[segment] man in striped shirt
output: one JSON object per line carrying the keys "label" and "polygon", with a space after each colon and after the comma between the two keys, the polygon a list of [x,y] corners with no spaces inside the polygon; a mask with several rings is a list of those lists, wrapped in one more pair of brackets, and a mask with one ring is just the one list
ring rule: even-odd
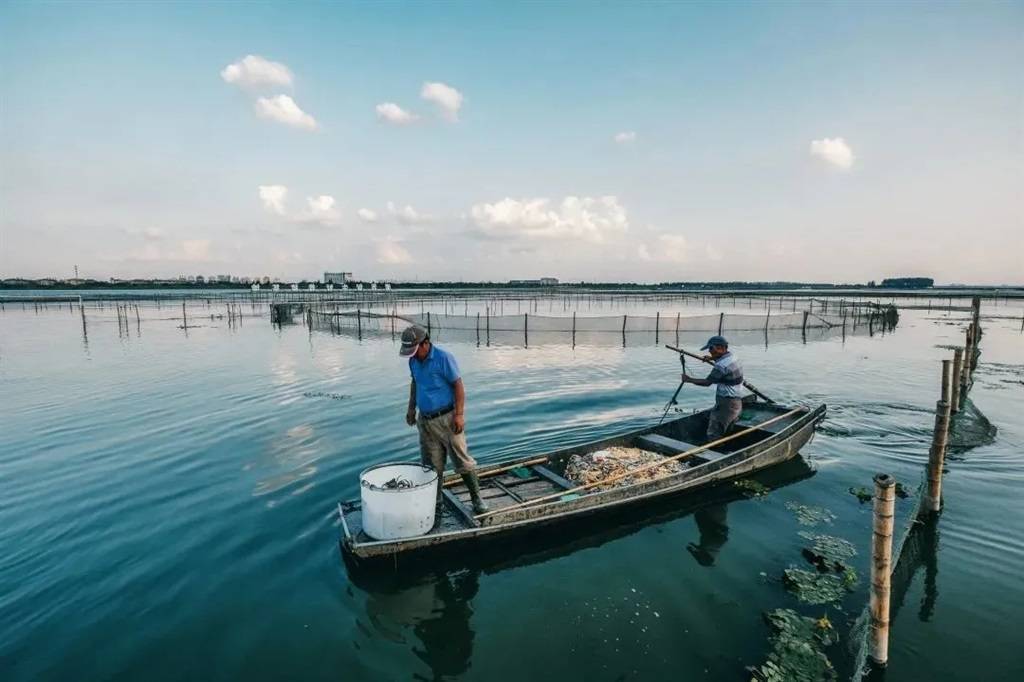
{"label": "man in striped shirt", "polygon": [[716,400],[714,408],[710,412],[707,435],[709,441],[723,437],[736,422],[742,412],[743,380],[743,372],[741,362],[728,350],[728,342],[724,337],[716,335],[710,338],[707,343],[701,350],[707,350],[709,354],[706,359],[715,361],[713,368],[705,380],[683,374],[682,379],[683,383],[690,383],[700,386],[716,385]]}

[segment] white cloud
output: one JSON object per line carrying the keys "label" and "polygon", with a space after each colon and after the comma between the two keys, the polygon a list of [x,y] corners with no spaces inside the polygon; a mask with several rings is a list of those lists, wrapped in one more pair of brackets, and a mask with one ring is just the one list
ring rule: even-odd
{"label": "white cloud", "polygon": [[443,116],[448,120],[454,122],[458,120],[458,115],[463,103],[463,94],[456,89],[446,84],[439,82],[425,82],[421,89],[421,97],[425,100],[432,102],[439,107]]}
{"label": "white cloud", "polygon": [[328,226],[336,224],[340,217],[340,212],[336,207],[336,202],[333,196],[327,195],[319,195],[319,196],[307,198],[307,211],[293,218],[295,222],[307,223]]}
{"label": "white cloud", "polygon": [[248,55],[242,59],[225,67],[220,73],[222,79],[226,82],[246,88],[255,88],[263,86],[290,87],[293,82],[293,75],[286,65],[276,62],[270,61],[258,55]]}
{"label": "white cloud", "polygon": [[366,208],[360,208],[357,212],[358,217],[365,222],[370,223],[378,222],[377,221],[379,217],[376,211]]}
{"label": "white cloud", "polygon": [[689,255],[689,248],[687,240],[684,235],[666,234],[659,234],[652,244],[640,244],[637,248],[637,256],[640,260],[650,262],[677,263],[685,262]]}
{"label": "white cloud", "polygon": [[397,239],[390,237],[377,243],[376,252],[376,259],[379,264],[404,264],[411,263],[413,259],[410,253],[401,245]]}
{"label": "white cloud", "polygon": [[285,203],[288,191],[287,187],[280,185],[270,185],[268,186],[259,186],[259,196],[265,209],[278,215],[284,216],[286,213]]}
{"label": "white cloud", "polygon": [[182,256],[182,260],[197,262],[207,261],[210,260],[210,251],[211,241],[207,239],[197,239],[195,240],[186,240],[181,242]]}
{"label": "white cloud", "polygon": [[403,224],[408,225],[427,223],[432,221],[433,217],[429,215],[420,213],[410,205],[400,207],[389,201],[387,207],[389,214]]}
{"label": "white cloud", "polygon": [[255,109],[258,116],[301,129],[313,131],[317,129],[318,125],[315,119],[300,108],[290,96],[281,94],[271,97],[261,97],[256,100]]}
{"label": "white cloud", "polygon": [[848,169],[853,165],[855,158],[852,150],[843,138],[839,137],[835,138],[826,138],[819,140],[813,140],[810,145],[810,154],[819,158],[837,167],[844,169]]}
{"label": "white cloud", "polygon": [[420,118],[416,115],[403,109],[397,104],[390,102],[386,102],[376,105],[375,109],[378,119],[396,125],[408,125],[416,122]]}
{"label": "white cloud", "polygon": [[637,139],[637,135],[635,131],[623,131],[616,134],[613,139],[616,143],[621,144],[628,144],[633,142]]}
{"label": "white cloud", "polygon": [[628,231],[628,222],[626,212],[615,196],[591,197],[566,196],[556,207],[546,198],[537,198],[518,200],[506,198],[492,204],[484,203],[474,205],[470,212],[470,219],[482,234],[492,237],[559,238],[573,238],[598,243]]}

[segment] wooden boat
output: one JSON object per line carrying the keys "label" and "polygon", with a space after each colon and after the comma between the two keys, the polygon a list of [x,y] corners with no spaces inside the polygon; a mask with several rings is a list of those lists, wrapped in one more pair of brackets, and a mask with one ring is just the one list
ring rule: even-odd
{"label": "wooden boat", "polygon": [[679,460],[683,471],[653,480],[602,490],[575,490],[578,486],[562,476],[570,457],[614,446],[636,447],[670,457],[703,445],[710,410],[700,411],[649,427],[549,453],[496,462],[478,469],[482,495],[492,512],[476,517],[470,508],[468,491],[457,476],[447,476],[445,482],[439,520],[428,534],[392,540],[376,540],[363,533],[359,499],[338,504],[343,534],[341,545],[347,559],[360,562],[443,549],[458,550],[480,541],[505,539],[520,532],[620,510],[630,509],[668,496],[691,492],[789,460],[812,438],[817,423],[824,417],[826,406],[793,408],[754,400],[752,396],[747,400],[732,439]]}

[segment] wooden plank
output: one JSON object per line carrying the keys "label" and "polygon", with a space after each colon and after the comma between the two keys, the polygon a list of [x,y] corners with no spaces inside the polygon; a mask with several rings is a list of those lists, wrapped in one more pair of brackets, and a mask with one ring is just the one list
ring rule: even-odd
{"label": "wooden plank", "polygon": [[563,477],[558,475],[546,467],[539,465],[530,467],[538,474],[561,488],[567,489],[571,489],[576,485]]}
{"label": "wooden plank", "polygon": [[476,520],[471,509],[467,508],[464,504],[447,489],[442,489],[442,494],[447,502],[456,513],[470,528],[479,527],[481,523]]}
{"label": "wooden plank", "polygon": [[502,490],[509,496],[516,500],[518,502],[524,501],[524,499],[511,490],[506,487],[499,481],[495,479],[491,481],[494,485],[498,487]]}
{"label": "wooden plank", "polygon": [[636,441],[639,445],[652,450],[660,454],[674,454],[692,449],[699,446],[658,434],[647,434],[637,438]]}

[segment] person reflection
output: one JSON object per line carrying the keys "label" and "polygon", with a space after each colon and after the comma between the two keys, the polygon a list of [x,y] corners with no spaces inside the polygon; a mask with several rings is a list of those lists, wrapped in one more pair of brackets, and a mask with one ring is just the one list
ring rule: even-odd
{"label": "person reflection", "polygon": [[435,584],[435,604],[430,616],[418,622],[413,629],[422,644],[422,649],[414,649],[414,653],[432,670],[434,680],[441,680],[464,673],[468,668],[472,654],[474,635],[470,622],[473,611],[471,603],[478,591],[479,571],[465,570],[438,575]]}
{"label": "person reflection", "polygon": [[727,505],[721,504],[716,504],[701,508],[694,513],[694,517],[699,533],[699,542],[695,544],[691,542],[687,545],[687,549],[698,563],[703,566],[710,567],[714,565],[716,558],[723,545],[727,542],[729,530],[727,523]]}
{"label": "person reflection", "polygon": [[468,669],[472,654],[474,634],[469,621],[473,613],[472,604],[479,587],[479,570],[465,569],[457,571],[432,573],[409,582],[403,580],[396,584],[375,584],[370,591],[366,607],[369,619],[377,633],[394,642],[404,642],[403,631],[410,627],[419,644],[412,643],[412,652],[430,668],[430,677],[417,674],[413,678],[423,680],[441,680],[459,676]]}

